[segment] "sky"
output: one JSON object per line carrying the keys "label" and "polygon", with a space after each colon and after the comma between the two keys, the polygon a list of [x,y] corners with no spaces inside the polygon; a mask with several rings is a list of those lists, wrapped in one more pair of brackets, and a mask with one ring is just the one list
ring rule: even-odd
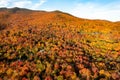
{"label": "sky", "polygon": [[40,10],[51,11],[58,10],[69,13],[73,15],[81,18],[94,19],[108,20],[111,21],[120,21],[120,0],[0,0],[0,8],[3,7],[11,8],[15,7],[26,8],[34,10]]}

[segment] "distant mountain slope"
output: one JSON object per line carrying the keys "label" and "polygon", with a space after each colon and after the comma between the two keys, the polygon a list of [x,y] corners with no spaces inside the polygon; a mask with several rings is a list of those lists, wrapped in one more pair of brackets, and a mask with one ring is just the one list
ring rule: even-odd
{"label": "distant mountain slope", "polygon": [[[99,29],[106,28],[112,29],[115,28],[113,22],[106,21],[100,20],[91,20],[79,18],[73,16],[67,13],[66,13],[59,11],[45,12],[47,11],[37,11],[26,9],[20,8],[14,7],[16,8],[0,8],[0,23],[2,23],[6,22],[7,25],[8,23],[10,28],[10,26],[12,27],[17,26],[15,27],[23,26],[21,27],[26,26],[34,25],[36,26],[48,24],[52,23],[53,24],[62,24],[60,25],[64,24],[73,26],[86,25],[86,29],[87,28],[91,29],[93,26],[94,24],[95,26],[95,27]],[[102,27],[99,27],[100,26]]]}

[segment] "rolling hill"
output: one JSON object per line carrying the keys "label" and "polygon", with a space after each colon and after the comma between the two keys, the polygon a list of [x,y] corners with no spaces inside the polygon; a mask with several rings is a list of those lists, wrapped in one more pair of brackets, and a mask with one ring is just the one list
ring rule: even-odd
{"label": "rolling hill", "polygon": [[70,14],[64,12],[58,11],[59,10],[49,12],[45,11],[32,10],[21,8],[16,8],[18,7],[14,8],[0,8],[0,80],[4,80],[8,79],[15,80],[63,80],[103,80],[101,79],[108,80],[119,80],[120,78],[120,22],[112,22],[104,20],[92,20],[80,18],[78,18]]}

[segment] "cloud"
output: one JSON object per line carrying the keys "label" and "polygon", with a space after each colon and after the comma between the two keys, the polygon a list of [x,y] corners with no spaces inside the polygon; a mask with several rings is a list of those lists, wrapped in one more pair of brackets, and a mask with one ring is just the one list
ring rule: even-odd
{"label": "cloud", "polygon": [[77,7],[73,7],[75,8],[71,11],[71,15],[72,14],[78,17],[92,19],[103,19],[113,21],[120,21],[120,4],[119,6],[120,2],[117,2],[105,4],[94,3],[88,2],[86,3],[80,3],[75,6]]}
{"label": "cloud", "polygon": [[32,2],[27,0],[23,1],[18,1],[13,3],[10,7],[16,7],[25,8],[23,7],[29,8],[30,5],[32,5]]}
{"label": "cloud", "polygon": [[39,9],[40,6],[46,2],[46,0],[39,0],[39,2],[35,4],[33,4],[35,5],[30,8],[32,9]]}
{"label": "cloud", "polygon": [[34,0],[0,0],[0,7],[10,7],[8,8],[15,7],[25,8],[34,9],[39,9],[41,5],[45,3],[47,1],[45,0],[38,0],[38,2],[34,2]]}
{"label": "cloud", "polygon": [[8,6],[8,5],[10,1],[11,0],[0,0],[0,7],[3,7]]}

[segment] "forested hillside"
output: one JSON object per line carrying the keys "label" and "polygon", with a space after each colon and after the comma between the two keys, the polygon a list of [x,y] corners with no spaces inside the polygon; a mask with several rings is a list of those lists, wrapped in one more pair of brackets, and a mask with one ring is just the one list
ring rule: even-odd
{"label": "forested hillside", "polygon": [[90,20],[86,19],[78,18],[67,13],[59,11],[54,11],[50,12],[44,11],[37,11],[19,8],[13,8],[9,9],[5,8],[1,8],[0,11],[0,80],[56,80],[119,80],[120,78],[120,22],[113,22],[102,20]]}

